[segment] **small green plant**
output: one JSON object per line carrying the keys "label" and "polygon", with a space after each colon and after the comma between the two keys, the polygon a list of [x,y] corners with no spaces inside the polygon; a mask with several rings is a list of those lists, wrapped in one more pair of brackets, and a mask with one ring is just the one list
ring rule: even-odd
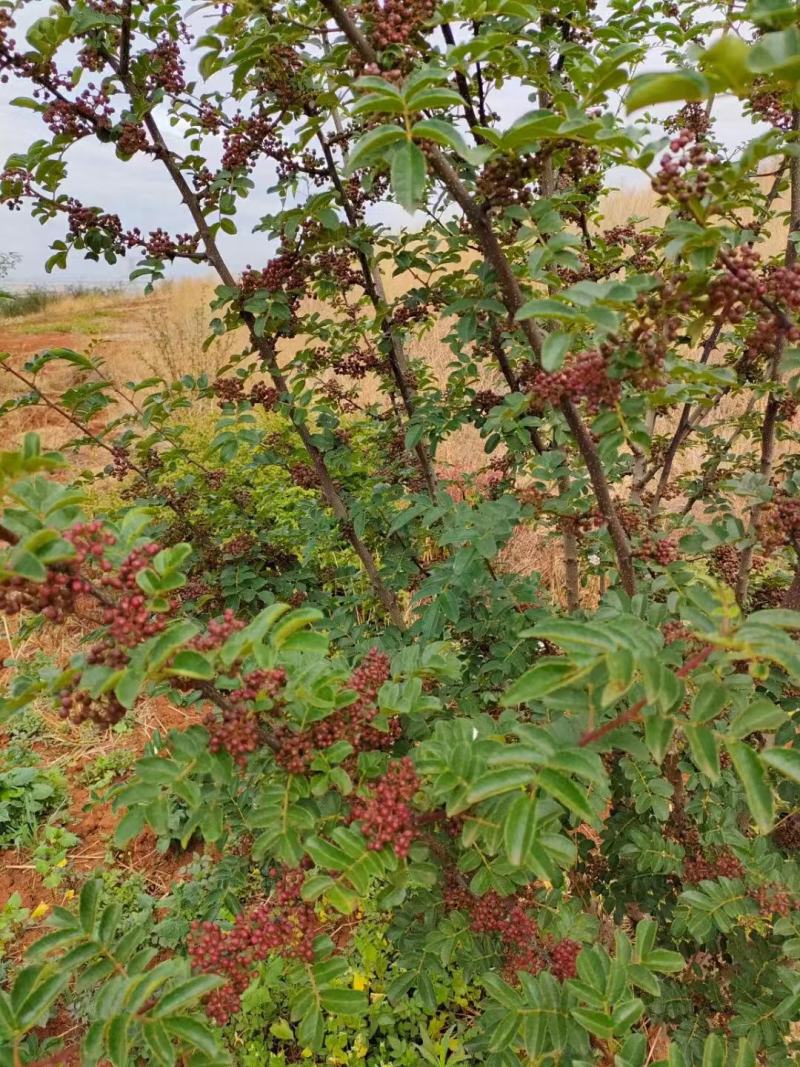
{"label": "small green plant", "polygon": [[119,748],[100,755],[87,766],[80,776],[80,782],[98,794],[126,775],[135,761],[135,756],[129,749]]}
{"label": "small green plant", "polygon": [[180,873],[180,880],[175,883],[168,896],[159,901],[159,911],[161,918],[153,931],[159,945],[174,949],[186,940],[193,923],[231,917],[236,913],[241,894],[246,884],[247,874],[245,863],[241,857],[227,856],[218,861],[212,861],[208,856],[202,856],[188,864]]}
{"label": "small green plant", "polygon": [[32,852],[32,858],[35,869],[43,878],[43,884],[49,888],[58,888],[68,875],[68,851],[80,843],[80,837],[62,827],[53,824],[45,826],[40,834]]}
{"label": "small green plant", "polygon": [[41,715],[35,709],[25,709],[20,715],[14,718],[8,725],[8,734],[11,741],[25,743],[40,737],[46,726]]}
{"label": "small green plant", "polygon": [[13,892],[0,908],[0,950],[15,939],[20,929],[30,916],[30,910],[22,906],[22,898],[18,892]]}
{"label": "small green plant", "polygon": [[59,771],[34,766],[16,766],[0,771],[0,848],[16,848],[29,845],[34,838],[38,825],[64,802],[66,794],[66,783]]}

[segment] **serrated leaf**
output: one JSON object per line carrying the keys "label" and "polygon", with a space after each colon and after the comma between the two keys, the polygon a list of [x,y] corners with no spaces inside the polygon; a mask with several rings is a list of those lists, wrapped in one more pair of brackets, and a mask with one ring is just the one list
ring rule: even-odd
{"label": "serrated leaf", "polygon": [[364,1014],[368,1007],[368,999],[365,992],[346,988],[329,988],[320,991],[320,1002],[325,1011],[337,1014],[350,1015],[357,1015]]}
{"label": "serrated leaf", "polygon": [[771,790],[761,761],[755,751],[746,744],[739,741],[726,741],[726,747],[744,789],[749,809],[758,828],[763,833],[769,832],[773,824],[773,804]]}
{"label": "serrated leaf", "polygon": [[424,154],[418,146],[410,141],[406,141],[393,149],[390,172],[392,189],[397,202],[411,214],[423,204],[427,180],[427,166]]}
{"label": "serrated leaf", "polygon": [[689,745],[692,758],[699,770],[715,781],[718,779],[720,771],[719,753],[716,738],[713,732],[706,727],[687,722],[683,727],[683,732]]}
{"label": "serrated leaf", "polygon": [[513,866],[518,867],[523,865],[533,845],[536,834],[536,813],[535,802],[528,795],[521,795],[513,801],[506,815],[503,830],[504,845],[508,860]]}
{"label": "serrated leaf", "polygon": [[695,101],[707,99],[711,90],[707,79],[697,72],[686,70],[657,73],[640,74],[632,80],[630,88],[625,98],[625,104],[628,113],[657,104],[678,101]]}
{"label": "serrated leaf", "polygon": [[599,825],[598,816],[587,801],[585,790],[580,788],[570,779],[559,772],[546,768],[539,772],[538,779],[538,785],[555,798],[580,819],[593,825]]}
{"label": "serrated leaf", "polygon": [[345,169],[346,176],[352,175],[356,169],[367,164],[376,158],[384,158],[385,151],[392,145],[399,141],[404,139],[405,135],[400,127],[389,124],[385,124],[369,131],[361,137],[353,148],[348,157]]}
{"label": "serrated leaf", "polygon": [[480,803],[492,797],[518,789],[522,786],[530,784],[535,778],[534,768],[513,766],[488,771],[479,777],[468,794],[467,803],[471,805]]}

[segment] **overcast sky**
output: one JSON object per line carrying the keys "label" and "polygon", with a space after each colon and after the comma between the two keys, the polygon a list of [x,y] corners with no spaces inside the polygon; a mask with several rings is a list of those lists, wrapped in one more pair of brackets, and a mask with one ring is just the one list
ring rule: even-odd
{"label": "overcast sky", "polygon": [[[191,229],[191,221],[158,162],[140,155],[127,162],[118,161],[111,147],[88,137],[70,148],[68,155],[70,178],[65,188],[87,205],[96,205],[119,214],[126,228],[137,226],[145,233],[160,227],[172,233]],[[70,257],[68,270],[46,275],[43,268],[52,242],[63,235],[64,223],[60,218],[43,226],[29,217],[24,203],[21,212],[0,208],[0,250],[20,253],[22,260],[10,281],[15,285],[46,282],[50,284],[106,284],[126,281],[136,258],[123,259],[114,266],[82,259],[77,253]],[[249,264],[261,267],[270,256],[270,247],[264,235],[250,232],[261,215],[278,209],[279,201],[267,193],[274,171],[266,164],[255,173],[256,187],[248,200],[241,205],[236,221],[240,233],[234,238],[219,237],[232,267],[238,270]],[[30,110],[9,106],[11,98],[28,93],[25,86],[12,82],[0,86],[0,161],[42,136],[43,126],[38,115]],[[716,133],[730,150],[755,131],[742,117],[738,103],[732,99],[722,99],[715,104]],[[522,88],[509,86],[493,97],[493,104],[507,125],[534,105]],[[401,209],[391,205],[379,206],[379,219],[399,228],[413,221]],[[48,12],[48,0],[35,0],[26,7],[24,25]],[[633,172],[612,174],[613,183],[625,187],[643,179]],[[209,272],[207,267],[198,268],[181,260],[171,269],[173,273]],[[656,69],[664,65],[656,55],[645,66]]]}

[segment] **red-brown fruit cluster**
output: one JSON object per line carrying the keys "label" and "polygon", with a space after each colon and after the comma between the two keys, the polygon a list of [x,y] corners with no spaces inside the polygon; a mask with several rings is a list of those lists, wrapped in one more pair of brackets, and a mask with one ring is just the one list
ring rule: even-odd
{"label": "red-brown fruit cluster", "polygon": [[254,406],[260,405],[267,411],[272,410],[277,404],[279,397],[278,391],[273,387],[267,386],[266,383],[261,382],[254,384],[251,389],[249,397],[250,403]]}
{"label": "red-brown fruit cluster", "polygon": [[670,133],[679,133],[685,130],[691,132],[698,141],[708,132],[711,122],[706,106],[703,102],[687,102],[674,116],[669,116],[664,122],[664,128]]}
{"label": "red-brown fruit cluster", "polygon": [[775,828],[772,835],[775,842],[778,846],[785,851],[796,851],[800,850],[800,814],[794,813],[783,818]]}
{"label": "red-brown fruit cluster", "polygon": [[43,114],[43,119],[53,134],[66,136],[77,139],[93,134],[98,130],[108,130],[111,126],[112,104],[106,92],[91,84],[73,100],[57,99],[48,105]]}
{"label": "red-brown fruit cluster", "polygon": [[639,558],[651,561],[663,566],[667,566],[678,558],[678,548],[676,543],[668,537],[656,538],[652,534],[646,514],[641,510],[625,504],[617,504],[617,511],[621,522],[628,536],[637,540],[636,553]]}
{"label": "red-brown fruit cluster", "polygon": [[394,45],[405,45],[421,25],[432,17],[436,10],[436,0],[382,0],[361,0],[361,11],[370,24],[372,40],[379,51]]}
{"label": "red-brown fruit cluster", "polygon": [[150,145],[145,128],[142,124],[134,123],[124,123],[121,127],[117,140],[117,151],[124,156],[130,157],[139,152],[149,151]]}
{"label": "red-brown fruit cluster", "polygon": [[690,630],[684,624],[678,620],[670,620],[661,627],[661,631],[663,635],[665,644],[669,645],[675,642],[690,639],[692,635]]}
{"label": "red-brown fruit cluster", "polygon": [[359,798],[353,803],[351,814],[353,820],[357,820],[371,850],[379,850],[389,844],[399,858],[405,858],[417,834],[414,811],[410,803],[420,784],[413,763],[408,756],[389,763],[385,776],[374,786],[368,799]]}
{"label": "red-brown fruit cluster", "polygon": [[312,465],[304,462],[299,462],[289,466],[288,470],[293,484],[300,488],[307,489],[315,488],[319,485],[319,481],[316,471]]}
{"label": "red-brown fruit cluster", "polygon": [[240,284],[241,297],[245,299],[260,291],[293,293],[299,295],[304,289],[309,267],[304,257],[296,250],[285,250],[275,257],[260,271],[248,266],[242,274]]}
{"label": "red-brown fruit cluster", "polygon": [[718,162],[697,139],[696,131],[689,129],[683,129],[671,140],[668,153],[662,157],[657,174],[653,177],[652,184],[655,191],[665,198],[672,197],[682,203],[686,203],[690,200],[703,197],[711,181],[709,166]]}
{"label": "red-brown fruit cluster", "polygon": [[534,901],[530,892],[523,891],[511,897],[502,897],[492,889],[481,897],[476,897],[465,887],[450,879],[446,881],[444,901],[447,908],[465,911],[470,917],[470,926],[477,933],[495,935],[502,940],[505,953],[504,976],[513,983],[520,971],[535,975],[547,968],[560,982],[575,976],[575,963],[582,946],[578,943],[567,939],[554,943],[551,936],[542,934],[536,921],[529,913]]}
{"label": "red-brown fruit cluster", "polygon": [[486,163],[476,183],[479,194],[488,206],[495,207],[529,203],[532,197],[532,183],[537,173],[537,165],[535,157],[509,154],[498,156]]}
{"label": "red-brown fruit cluster", "polygon": [[750,97],[750,106],[754,115],[775,128],[787,131],[792,128],[792,112],[785,99],[779,92],[766,88],[755,90]]}
{"label": "red-brown fruit cluster", "polygon": [[710,569],[712,573],[720,578],[733,588],[737,584],[740,565],[740,553],[731,545],[720,545],[712,551],[710,559]]}
{"label": "red-brown fruit cluster", "polygon": [[528,391],[534,404],[539,408],[547,404],[556,406],[566,399],[584,403],[589,413],[594,413],[604,407],[612,407],[618,402],[620,391],[620,381],[609,378],[606,354],[602,347],[578,353],[570,357],[560,371],[549,373],[543,370],[535,370],[528,378]]}
{"label": "red-brown fruit cluster", "polygon": [[245,116],[239,111],[232,119],[223,136],[222,168],[229,171],[250,168],[256,163],[260,156],[270,156],[279,164],[280,177],[287,177],[298,169],[291,152],[282,141],[281,126],[265,111]]}
{"label": "red-brown fruit cluster", "polygon": [[576,977],[577,972],[576,965],[577,958],[581,951],[582,947],[579,943],[569,939],[564,939],[556,944],[550,951],[551,961],[550,970],[554,977],[561,981]]}
{"label": "red-brown fruit cluster", "polygon": [[614,226],[604,231],[603,238],[608,245],[619,248],[629,248],[633,251],[627,258],[627,262],[638,270],[653,270],[655,266],[655,259],[652,250],[658,239],[655,234],[639,232],[632,224]]}
{"label": "red-brown fruit cluster", "polygon": [[275,886],[271,898],[240,913],[229,930],[225,930],[213,922],[194,922],[190,936],[189,953],[193,968],[199,972],[219,975],[227,979],[227,983],[210,994],[206,1002],[206,1012],[213,1021],[222,1027],[241,1007],[241,996],[253,978],[257,964],[276,953],[286,958],[311,963],[314,958],[313,942],[321,927],[311,906],[304,903],[299,895],[305,875],[301,867],[287,870]]}
{"label": "red-brown fruit cluster", "polygon": [[179,44],[164,35],[157,43],[156,47],[149,52],[148,59],[148,69],[146,81],[147,91],[151,93],[158,89],[162,89],[169,94],[178,94],[185,90],[184,64],[180,53]]}
{"label": "red-brown fruit cluster", "polygon": [[744,876],[744,868],[738,859],[727,849],[722,849],[716,856],[711,859],[699,851],[694,855],[686,858],[683,867],[683,881],[690,884],[697,884],[705,880],[713,880],[720,877],[735,878],[740,878]]}
{"label": "red-brown fruit cluster", "polygon": [[763,266],[757,251],[748,245],[719,254],[719,265],[724,271],[710,287],[709,296],[711,307],[731,323],[741,323],[749,312],[755,314],[755,323],[747,338],[746,346],[741,362],[740,372],[746,379],[752,366],[760,357],[774,355],[782,338],[794,342],[800,339],[800,329],[790,317],[800,311],[800,265],[786,266]]}
{"label": "red-brown fruit cluster", "polygon": [[373,647],[350,678],[346,686],[358,694],[357,700],[299,733],[294,733],[283,723],[276,725],[274,732],[281,746],[276,758],[278,763],[291,774],[305,773],[316,752],[329,747],[338,741],[345,740],[353,747],[354,753],[390,749],[399,736],[400,728],[398,719],[390,720],[388,729],[384,732],[371,725],[377,713],[375,702],[378,691],[390,675],[390,658]]}
{"label": "red-brown fruit cluster", "polygon": [[782,917],[786,916],[796,907],[797,903],[784,889],[776,885],[765,885],[750,893],[751,898],[756,902],[762,915],[769,918],[774,915]]}
{"label": "red-brown fruit cluster", "polygon": [[232,609],[226,609],[221,617],[208,623],[205,633],[194,638],[191,643],[193,648],[199,651],[208,651],[220,648],[232,634],[244,628],[245,623],[236,618]]}
{"label": "red-brown fruit cluster", "polygon": [[383,362],[382,358],[379,353],[369,349],[355,349],[350,352],[332,361],[331,365],[334,371],[338,374],[358,380],[362,379],[370,372],[380,368]]}
{"label": "red-brown fruit cluster", "polygon": [[209,733],[209,751],[214,752],[227,751],[240,766],[245,765],[249,755],[260,747],[262,736],[260,721],[253,703],[263,698],[275,701],[286,683],[286,673],[282,668],[272,669],[258,669],[244,676],[241,687],[230,692],[227,706],[219,713],[209,712],[204,721]]}
{"label": "red-brown fruit cluster", "polygon": [[759,538],[765,550],[772,551],[783,546],[800,543],[800,497],[793,497],[784,492],[776,492],[773,501],[761,510],[758,521]]}

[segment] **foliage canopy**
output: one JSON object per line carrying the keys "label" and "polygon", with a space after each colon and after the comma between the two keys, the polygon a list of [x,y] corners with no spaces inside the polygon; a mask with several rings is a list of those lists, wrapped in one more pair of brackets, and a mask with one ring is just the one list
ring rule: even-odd
{"label": "foliage canopy", "polygon": [[[0,710],[9,719],[36,701],[55,701],[66,720],[109,726],[153,694],[197,708],[195,724],[153,741],[117,794],[119,849],[149,826],[166,851],[201,842],[218,860],[170,894],[167,919],[115,899],[102,877],[85,883],[76,914],[63,908],[0,993],[0,1055],[15,1065],[35,1059],[37,1030],[65,995],[80,1006],[83,1063],[457,1064],[746,1065],[795,1063],[800,1002],[800,750],[798,746],[800,529],[797,411],[800,385],[800,98],[800,10],[792,3],[704,4],[421,0],[200,3],[187,12],[177,0],[68,0],[0,4],[0,70],[22,85],[16,104],[41,115],[43,138],[11,155],[0,180],[0,200],[65,225],[47,266],[134,256],[133,275],[155,285],[183,258],[217,273],[211,336],[242,330],[242,350],[219,377],[112,382],[98,357],[56,348],[0,367],[25,387],[0,412],[42,403],[58,411],[109,466],[76,477],[32,435],[0,454],[0,605],[28,629],[78,617],[87,639],[66,663],[16,665]],[[89,137],[120,161],[143,157],[187,211],[187,233],[138,230],[107,205],[82,204],[70,184],[71,153]],[[564,602],[497,560],[514,535],[533,525],[563,558]],[[603,194],[620,166],[649,176],[664,217],[607,224]],[[240,274],[229,265],[241,203],[269,188],[278,207],[257,224],[273,252]],[[468,429],[483,442],[486,470],[457,487],[436,456]],[[414,353],[414,342],[444,322],[451,357],[444,382]],[[733,152],[715,139],[715,104],[736,98],[747,139]],[[56,360],[73,365],[77,384],[50,397],[41,375]],[[504,88],[532,107],[510,123],[497,99]],[[0,810],[25,786],[2,775]],[[667,104],[666,134],[655,132],[648,109]],[[381,216],[421,213],[399,234]],[[666,70],[636,73],[657,46]],[[34,13],[21,40],[13,18]]]}

